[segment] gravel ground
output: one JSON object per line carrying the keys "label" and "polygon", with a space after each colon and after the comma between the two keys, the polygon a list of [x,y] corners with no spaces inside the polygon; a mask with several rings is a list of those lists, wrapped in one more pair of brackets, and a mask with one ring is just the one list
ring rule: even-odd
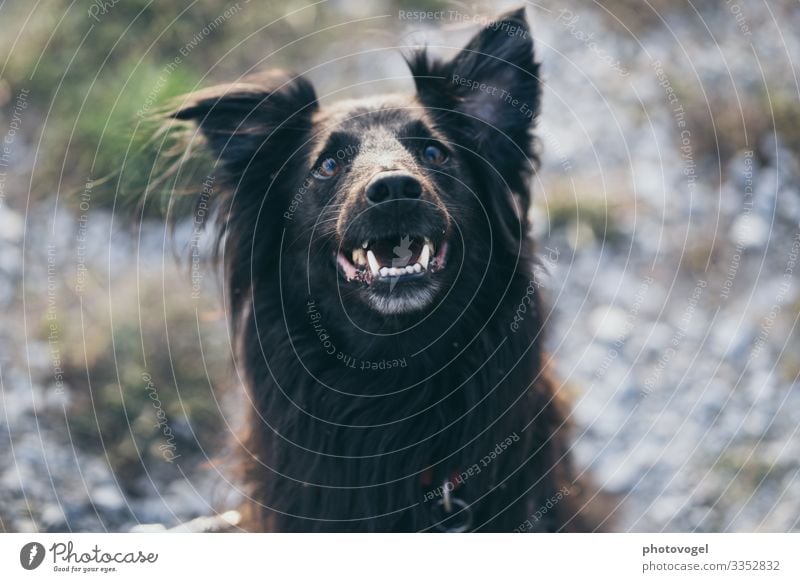
{"label": "gravel ground", "polygon": [[[547,3],[531,12],[539,58],[544,64],[546,92],[539,134],[544,158],[532,214],[551,306],[549,344],[574,405],[577,462],[622,503],[620,531],[800,531],[800,353],[798,271],[800,244],[800,169],[795,126],[779,126],[777,134],[767,129],[780,100],[798,102],[797,69],[789,57],[800,54],[800,10],[796,6],[753,1],[677,15],[627,31],[599,9],[582,9],[578,3]],[[73,393],[55,382],[51,346],[38,330],[53,276],[62,282],[73,275],[80,216],[50,200],[27,205],[23,196],[0,203],[0,531],[126,531],[143,522],[173,525],[234,507],[238,494],[209,460],[220,451],[196,450],[178,467],[158,462],[132,486],[115,473],[102,447],[86,451],[67,428]],[[164,229],[148,224],[141,241],[111,226],[111,213],[92,209],[87,269],[108,281],[121,280],[135,260],[161,262]],[[27,191],[23,170],[34,162],[32,145],[21,132],[15,142],[17,170],[4,179],[5,192]],[[457,28],[428,34],[454,43],[471,31]],[[419,23],[399,22],[400,32],[419,29]],[[367,78],[378,64],[361,66],[358,74]],[[185,293],[185,280],[164,292]],[[176,270],[168,255],[163,272]],[[177,234],[184,243],[190,234],[185,228]],[[23,122],[35,127],[37,120],[30,114]]]}
{"label": "gravel ground", "polygon": [[[712,34],[700,31],[697,17],[669,23],[679,42],[663,27],[623,43],[584,13],[573,26],[610,42],[602,47],[624,61],[626,76],[592,62],[597,55],[556,41],[564,32],[556,27],[543,32],[554,45],[540,56],[546,62],[573,61],[578,71],[562,75],[558,64],[548,66],[550,94],[541,120],[547,161],[535,215],[540,237],[554,309],[551,348],[563,377],[574,394],[578,457],[606,489],[620,496],[624,505],[620,529],[642,531],[786,531],[800,529],[800,415],[797,259],[800,248],[800,175],[797,155],[779,134],[751,135],[724,160],[703,151],[702,121],[675,113],[693,106],[683,98],[670,104],[668,86],[693,83],[711,95],[728,74],[741,94],[785,90],[797,97],[796,77],[784,77],[791,64],[786,55],[798,54],[798,37],[782,37],[763,3],[742,3],[753,35],[745,37],[725,10],[702,15]],[[567,180],[569,194],[577,199],[589,195],[606,202],[601,228],[581,228],[581,207],[566,228],[553,229],[549,195]],[[799,23],[796,9],[780,24]],[[730,139],[715,116],[720,140]],[[767,110],[743,113],[755,118],[771,114]],[[671,65],[662,76],[653,61]]]}

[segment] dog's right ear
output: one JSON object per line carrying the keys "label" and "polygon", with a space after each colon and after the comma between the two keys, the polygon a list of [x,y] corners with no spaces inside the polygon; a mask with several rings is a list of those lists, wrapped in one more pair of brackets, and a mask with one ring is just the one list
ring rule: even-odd
{"label": "dog's right ear", "polygon": [[[216,258],[224,260],[231,312],[238,317],[243,310],[256,276],[271,277],[277,264],[281,230],[273,227],[284,211],[284,196],[289,187],[281,187],[285,180],[275,181],[278,174],[288,178],[303,174],[295,169],[305,164],[313,123],[312,118],[318,107],[314,87],[303,77],[283,71],[273,71],[230,84],[198,91],[185,97],[169,116],[174,120],[194,123],[216,161],[216,168],[228,186],[206,203],[217,212]],[[232,318],[234,330],[239,320]],[[197,205],[203,199],[197,196]],[[218,252],[224,247],[224,256]]]}
{"label": "dog's right ear", "polygon": [[317,100],[313,85],[303,77],[284,71],[272,71],[249,77],[238,82],[202,90],[188,95],[171,115],[174,119],[194,121],[204,137],[212,153],[232,178],[241,179],[246,171],[270,174],[276,172],[292,157],[307,139],[312,125],[312,116],[317,107]]}

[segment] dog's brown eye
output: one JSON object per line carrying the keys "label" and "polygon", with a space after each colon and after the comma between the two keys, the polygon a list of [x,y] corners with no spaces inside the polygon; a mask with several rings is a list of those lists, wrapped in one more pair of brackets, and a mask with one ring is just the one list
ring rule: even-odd
{"label": "dog's brown eye", "polygon": [[333,158],[326,158],[313,173],[314,177],[318,179],[325,180],[333,177],[338,174],[341,168],[341,164]]}
{"label": "dog's brown eye", "polygon": [[424,159],[429,163],[436,165],[440,165],[446,160],[446,156],[443,150],[435,145],[427,145],[423,150],[422,154]]}

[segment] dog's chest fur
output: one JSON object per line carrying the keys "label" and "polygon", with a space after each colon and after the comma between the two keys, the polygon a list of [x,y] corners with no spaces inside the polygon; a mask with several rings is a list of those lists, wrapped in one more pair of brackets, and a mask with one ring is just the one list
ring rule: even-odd
{"label": "dog's chest fur", "polygon": [[[259,347],[248,355],[256,408],[254,421],[264,428],[254,436],[265,466],[256,467],[259,501],[270,508],[271,526],[282,531],[403,531],[436,530],[442,515],[439,505],[442,485],[449,480],[454,488],[453,495],[471,504],[471,525],[479,529],[508,531],[520,526],[530,506],[553,486],[533,474],[548,466],[560,417],[545,379],[535,377],[540,365],[534,325],[517,332],[529,341],[509,340],[511,315],[506,308],[487,321],[469,322],[481,328],[466,332],[463,322],[438,339],[427,332],[447,327],[434,320],[411,338],[344,333],[339,326],[343,314],[324,310],[325,303],[308,297],[291,305],[264,304],[248,329],[255,337],[245,344]],[[435,340],[435,348],[425,349],[426,342]],[[507,443],[497,455],[498,444]]]}

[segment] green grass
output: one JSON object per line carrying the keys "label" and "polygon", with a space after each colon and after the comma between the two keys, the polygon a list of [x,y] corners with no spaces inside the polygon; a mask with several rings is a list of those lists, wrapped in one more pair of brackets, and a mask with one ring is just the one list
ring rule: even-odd
{"label": "green grass", "polygon": [[573,189],[573,184],[565,180],[556,182],[547,188],[547,196],[541,195],[535,197],[534,203],[548,219],[550,228],[554,230],[565,230],[575,244],[579,246],[593,238],[604,243],[616,243],[624,239],[623,223],[627,219],[624,215],[624,194],[617,192],[598,192],[596,187],[590,183],[577,183]]}

